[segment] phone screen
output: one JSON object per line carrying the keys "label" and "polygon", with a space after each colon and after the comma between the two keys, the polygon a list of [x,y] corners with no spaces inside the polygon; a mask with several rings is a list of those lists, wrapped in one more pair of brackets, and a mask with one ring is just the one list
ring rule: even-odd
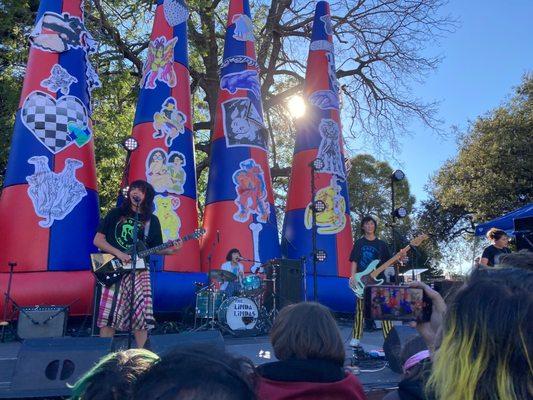
{"label": "phone screen", "polygon": [[426,297],[422,289],[403,286],[393,286],[384,285],[380,286],[366,286],[364,296],[365,308],[364,312],[365,318],[377,320],[423,321],[429,321],[431,314],[431,303],[430,299]]}

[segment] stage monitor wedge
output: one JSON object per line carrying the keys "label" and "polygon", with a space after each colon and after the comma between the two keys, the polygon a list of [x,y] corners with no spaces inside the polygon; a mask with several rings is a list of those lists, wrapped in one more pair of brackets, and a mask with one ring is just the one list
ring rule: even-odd
{"label": "stage monitor wedge", "polygon": [[102,338],[86,337],[82,338],[64,337],[62,338],[45,338],[25,340],[20,348],[11,384],[9,389],[0,391],[0,398],[48,397],[55,396],[69,396],[71,391],[67,384],[71,385],[98,362],[102,357],[110,352],[112,342],[111,338]]}

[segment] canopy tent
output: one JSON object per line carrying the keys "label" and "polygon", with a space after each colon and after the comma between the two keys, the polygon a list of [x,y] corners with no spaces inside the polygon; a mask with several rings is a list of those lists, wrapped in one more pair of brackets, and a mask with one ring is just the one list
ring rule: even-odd
{"label": "canopy tent", "polygon": [[513,234],[514,229],[513,220],[519,218],[529,217],[533,216],[533,203],[529,204],[504,215],[487,222],[478,225],[475,230],[475,236],[481,236],[485,235],[488,230],[494,227],[501,229],[505,231],[509,234]]}

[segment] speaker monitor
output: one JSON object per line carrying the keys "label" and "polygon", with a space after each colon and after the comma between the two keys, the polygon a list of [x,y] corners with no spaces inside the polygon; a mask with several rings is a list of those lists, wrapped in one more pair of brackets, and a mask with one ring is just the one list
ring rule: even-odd
{"label": "speaker monitor", "polygon": [[515,218],[513,221],[514,227],[514,231],[518,233],[516,233],[516,245],[518,250],[526,249],[533,252],[533,216],[529,216],[531,217]]}
{"label": "speaker monitor", "polygon": [[191,347],[207,347],[215,352],[220,353],[224,352],[225,346],[221,333],[217,330],[211,330],[209,331],[189,332],[185,332],[177,334],[157,335],[151,336],[149,339],[148,348],[155,353],[160,355],[175,349],[180,350],[184,350]]}
{"label": "speaker monitor", "polygon": [[[302,273],[302,261],[297,259],[272,259],[266,266],[266,271],[267,279],[271,279],[275,278],[276,308],[279,310],[287,305],[302,301],[302,286],[303,282]],[[269,289],[267,285],[267,293]],[[271,290],[272,285],[270,285]]]}
{"label": "speaker monitor", "polygon": [[68,307],[60,306],[52,306],[42,307],[38,306],[36,307],[21,307],[19,311],[19,316],[17,324],[17,334],[19,338],[24,339],[62,337],[65,333],[68,316]]}
{"label": "speaker monitor", "polygon": [[33,397],[37,395],[41,397],[52,396],[63,396],[71,394],[67,384],[73,384],[98,361],[111,350],[111,338],[101,338],[89,337],[81,338],[66,337],[62,338],[51,338],[29,339],[24,341],[19,352],[11,385],[10,392],[19,397]]}
{"label": "speaker monitor", "polygon": [[420,350],[412,352],[413,354],[426,348],[427,348],[422,338],[414,328],[402,325],[398,325],[393,327],[386,338],[383,347],[385,355],[391,369],[392,370],[397,373],[402,373],[402,366],[401,354],[406,343],[412,340],[417,340]]}

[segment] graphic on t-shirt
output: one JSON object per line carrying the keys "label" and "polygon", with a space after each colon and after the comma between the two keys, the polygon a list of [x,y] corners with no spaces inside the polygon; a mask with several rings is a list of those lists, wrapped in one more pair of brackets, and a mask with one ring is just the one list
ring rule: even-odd
{"label": "graphic on t-shirt", "polygon": [[358,265],[359,270],[363,270],[373,261],[377,259],[379,259],[379,252],[377,248],[373,246],[369,245],[362,245],[361,248],[361,256]]}
{"label": "graphic on t-shirt", "polygon": [[[127,249],[133,242],[134,220],[133,218],[126,218],[122,223],[118,223],[115,228],[115,240],[122,248]],[[143,228],[142,224],[138,223],[139,232],[141,232]]]}

